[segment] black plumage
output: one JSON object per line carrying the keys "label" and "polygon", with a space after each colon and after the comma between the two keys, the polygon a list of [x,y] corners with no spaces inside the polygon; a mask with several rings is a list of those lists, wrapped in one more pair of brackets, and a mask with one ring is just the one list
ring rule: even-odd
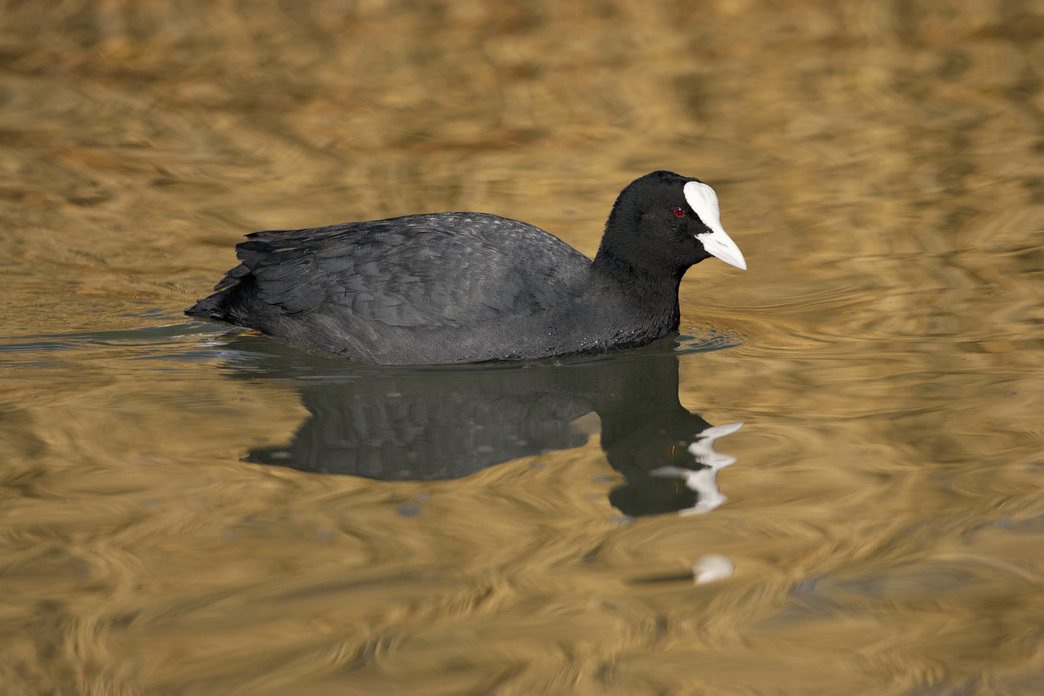
{"label": "black plumage", "polygon": [[678,288],[683,272],[715,250],[703,244],[712,236],[725,236],[716,218],[717,204],[698,215],[702,203],[692,198],[690,181],[710,190],[697,180],[666,172],[654,172],[633,182],[619,196],[610,215],[598,254],[593,262],[557,238],[530,224],[486,214],[457,212],[419,215],[301,230],[257,232],[236,247],[240,263],[215,287],[215,293],[187,310],[188,315],[213,318],[315,346],[355,360],[381,364],[428,364],[530,359],[646,343],[676,330],[679,322]]}

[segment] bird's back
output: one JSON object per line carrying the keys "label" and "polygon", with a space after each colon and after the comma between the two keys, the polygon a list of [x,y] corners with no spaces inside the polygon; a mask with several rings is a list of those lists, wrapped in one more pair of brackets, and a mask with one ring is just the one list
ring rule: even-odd
{"label": "bird's back", "polygon": [[187,311],[190,315],[215,318],[312,345],[358,360],[383,363],[438,363],[528,357],[541,350],[532,339],[550,341],[541,325],[585,291],[591,261],[560,240],[532,225],[487,214],[473,213],[442,213],[345,224],[304,230],[258,232],[236,247],[241,264],[230,271],[209,296]]}

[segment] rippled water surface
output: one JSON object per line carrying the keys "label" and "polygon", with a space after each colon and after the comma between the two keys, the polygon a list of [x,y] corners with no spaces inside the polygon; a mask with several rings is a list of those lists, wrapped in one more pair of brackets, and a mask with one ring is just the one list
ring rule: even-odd
{"label": "rippled water surface", "polygon": [[[1044,5],[1030,0],[557,2],[341,0],[0,2],[0,694],[846,694],[926,696],[1044,693]],[[746,273],[712,259],[691,269],[681,287],[684,336],[616,355],[515,366],[375,369],[181,315],[235,263],[234,246],[246,232],[447,210],[477,210],[528,220],[593,256],[608,209],[624,184],[655,168],[701,177],[719,192],[724,226],[748,258]]]}

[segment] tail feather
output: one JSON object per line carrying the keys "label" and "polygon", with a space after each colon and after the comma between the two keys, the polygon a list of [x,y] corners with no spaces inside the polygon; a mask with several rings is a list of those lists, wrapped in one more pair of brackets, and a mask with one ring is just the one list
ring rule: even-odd
{"label": "tail feather", "polygon": [[227,321],[232,292],[240,283],[242,279],[250,274],[249,270],[244,264],[239,264],[228,272],[214,288],[214,294],[200,300],[191,307],[185,310],[185,314],[189,316],[209,318]]}
{"label": "tail feather", "polygon": [[189,316],[225,320],[227,316],[228,294],[223,291],[200,300],[190,308],[186,309],[184,313]]}

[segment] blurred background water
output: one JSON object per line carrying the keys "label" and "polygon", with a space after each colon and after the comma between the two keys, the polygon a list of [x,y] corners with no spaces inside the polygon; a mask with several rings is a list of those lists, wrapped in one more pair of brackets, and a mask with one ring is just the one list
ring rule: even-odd
{"label": "blurred background water", "polygon": [[[761,0],[395,1],[0,0],[0,694],[846,694],[932,696],[1044,693],[1044,353],[1044,6],[1038,0]],[[681,286],[684,337],[621,356],[458,371],[366,368],[261,336],[237,336],[180,314],[230,267],[243,233],[423,212],[477,210],[527,220],[592,256],[614,196],[633,178],[658,168],[702,178],[718,191],[724,225],[749,260],[746,273],[712,260],[692,268]],[[745,423],[716,444],[719,460],[699,434],[705,427]],[[683,472],[717,473],[716,490]]]}

